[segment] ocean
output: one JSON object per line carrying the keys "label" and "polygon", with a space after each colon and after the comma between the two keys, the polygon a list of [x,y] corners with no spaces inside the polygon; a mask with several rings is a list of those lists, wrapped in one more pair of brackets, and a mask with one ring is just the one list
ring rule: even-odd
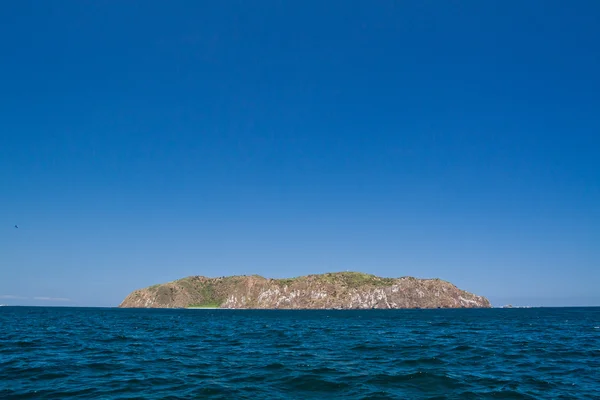
{"label": "ocean", "polygon": [[435,310],[294,311],[218,310],[173,310],[74,308],[0,307],[0,399],[388,399],[600,399],[600,308],[465,309]]}

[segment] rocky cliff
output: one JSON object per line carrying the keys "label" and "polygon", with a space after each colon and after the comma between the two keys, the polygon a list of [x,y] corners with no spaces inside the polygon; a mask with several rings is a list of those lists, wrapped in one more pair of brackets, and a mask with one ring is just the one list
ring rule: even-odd
{"label": "rocky cliff", "polygon": [[240,309],[362,309],[419,308],[486,308],[491,306],[486,298],[461,290],[449,282],[437,279],[418,279],[410,277],[396,278],[382,278],[372,275],[354,272],[342,272],[306,276],[289,279],[270,279],[259,276],[238,276],[215,278],[195,276],[136,290],[126,297],[119,307],[140,308],[210,307]]}

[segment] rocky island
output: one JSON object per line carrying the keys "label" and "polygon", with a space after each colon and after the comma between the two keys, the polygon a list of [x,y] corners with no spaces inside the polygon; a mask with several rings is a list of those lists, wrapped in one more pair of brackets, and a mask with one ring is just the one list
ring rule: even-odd
{"label": "rocky island", "polygon": [[212,278],[194,276],[133,291],[118,307],[125,308],[213,308],[236,309],[389,309],[412,308],[491,308],[490,302],[486,298],[461,290],[449,282],[438,279],[419,279],[411,277],[393,278],[384,278],[357,272],[340,272],[305,276],[287,279],[270,279],[255,275]]}

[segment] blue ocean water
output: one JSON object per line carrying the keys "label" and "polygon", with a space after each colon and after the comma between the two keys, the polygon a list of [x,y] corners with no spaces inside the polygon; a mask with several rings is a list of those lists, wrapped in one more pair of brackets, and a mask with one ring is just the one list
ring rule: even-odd
{"label": "blue ocean water", "polygon": [[213,310],[152,310],[71,308],[0,307],[0,399],[218,399],[307,399],[311,398],[432,399],[600,399],[600,308],[447,310],[289,311]]}

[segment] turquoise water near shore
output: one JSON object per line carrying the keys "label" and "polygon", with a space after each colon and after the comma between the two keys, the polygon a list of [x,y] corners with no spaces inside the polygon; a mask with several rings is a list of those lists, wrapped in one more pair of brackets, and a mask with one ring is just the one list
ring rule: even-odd
{"label": "turquoise water near shore", "polygon": [[376,399],[600,399],[600,308],[581,308],[327,311],[175,310],[2,307],[0,313],[0,399],[190,399],[194,398],[249,399],[367,398]]}

